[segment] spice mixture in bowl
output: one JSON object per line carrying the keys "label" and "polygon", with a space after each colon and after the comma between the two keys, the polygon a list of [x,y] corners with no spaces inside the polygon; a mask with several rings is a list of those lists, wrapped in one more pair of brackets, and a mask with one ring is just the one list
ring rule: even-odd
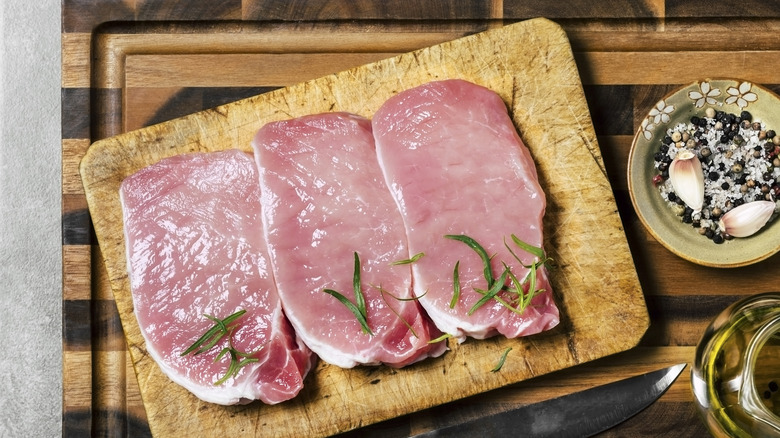
{"label": "spice mixture in bowl", "polygon": [[682,87],[658,102],[643,120],[633,142],[629,160],[628,179],[632,202],[642,223],[657,240],[673,252],[686,259],[703,265],[724,267],[741,266],[759,261],[780,250],[780,227],[775,226],[780,196],[780,99],[769,91],[751,82],[732,80],[703,80]]}
{"label": "spice mixture in bowl", "polygon": [[[731,221],[728,212],[738,207],[757,201],[768,201],[773,204],[780,193],[779,179],[780,175],[780,136],[757,120],[753,122],[752,115],[746,110],[737,115],[707,107],[703,116],[692,116],[689,123],[681,123],[667,129],[667,134],[660,143],[658,152],[654,156],[655,166],[659,173],[653,180],[658,184],[660,195],[669,202],[672,211],[715,243],[721,243],[733,237],[744,237],[760,230],[774,215],[774,205],[759,203],[753,204],[752,211]],[[681,171],[700,174],[702,191],[692,192],[700,187],[698,182],[692,180],[694,175],[676,176],[677,182],[671,178],[670,171],[675,158],[679,161],[687,158],[699,160]],[[691,200],[686,202],[686,192],[691,192]]]}

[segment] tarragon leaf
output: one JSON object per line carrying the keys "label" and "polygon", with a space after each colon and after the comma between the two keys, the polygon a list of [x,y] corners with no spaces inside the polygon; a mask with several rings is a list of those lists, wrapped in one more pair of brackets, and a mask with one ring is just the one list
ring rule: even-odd
{"label": "tarragon leaf", "polygon": [[357,253],[358,252],[354,252],[354,262],[353,283],[353,287],[356,305],[362,316],[365,321],[367,318],[365,298],[362,292],[361,281],[361,266],[359,257]]}
{"label": "tarragon leaf", "polygon": [[392,262],[391,265],[400,265],[411,264],[417,261],[425,255],[422,251],[412,256],[411,258]]}
{"label": "tarragon leaf", "polygon": [[[215,322],[215,325],[210,329],[181,354],[181,357],[194,352],[194,356],[210,349],[221,339],[225,336],[228,336],[228,347],[223,348],[214,360],[216,362],[222,359],[226,354],[230,354],[230,363],[224,376],[213,384],[216,386],[220,385],[237,374],[242,367],[250,363],[259,361],[259,359],[252,357],[258,350],[252,353],[247,353],[236,350],[233,346],[232,337],[235,330],[235,326],[230,326],[231,323],[241,317],[247,311],[242,309],[230,315],[224,319],[220,319],[211,315],[205,314],[205,317]],[[239,357],[244,358],[239,361]]]}
{"label": "tarragon leaf", "polygon": [[448,333],[447,333],[444,334],[436,338],[429,341],[428,340],[428,344],[432,344],[436,343],[441,342],[454,336],[453,335]]}
{"label": "tarragon leaf", "polygon": [[360,324],[363,332],[369,334],[373,334],[368,324],[366,316],[364,314],[365,310],[361,310],[360,308],[350,301],[343,295],[335,290],[329,289],[325,289],[322,291],[334,297],[347,307],[350,311],[356,318]]}
{"label": "tarragon leaf", "polygon": [[223,320],[221,320],[211,315],[204,314],[203,316],[215,322],[215,325],[209,329],[206,333],[197,340],[183,352],[181,353],[181,357],[193,352],[199,354],[210,349],[223,337],[229,333],[228,325],[242,316],[247,311],[242,309],[230,315]]}
{"label": "tarragon leaf", "polygon": [[492,271],[490,258],[483,247],[471,237],[464,235],[446,235],[443,237],[462,242],[464,243],[474,250],[480,257],[483,263],[483,273],[489,288],[493,287],[494,279]]}
{"label": "tarragon leaf", "polygon": [[502,289],[506,281],[510,268],[506,267],[497,282],[496,280],[491,288],[486,291],[482,297],[475,303],[467,313],[469,315],[471,315],[488,301],[496,296]]}
{"label": "tarragon leaf", "polygon": [[509,353],[512,349],[513,348],[509,347],[505,349],[500,357],[498,362],[495,367],[490,371],[492,372],[498,372],[503,366]]}
{"label": "tarragon leaf", "polygon": [[450,302],[450,308],[454,308],[458,301],[460,296],[461,288],[459,277],[459,261],[457,261],[454,268],[453,273],[453,294],[452,298]]}

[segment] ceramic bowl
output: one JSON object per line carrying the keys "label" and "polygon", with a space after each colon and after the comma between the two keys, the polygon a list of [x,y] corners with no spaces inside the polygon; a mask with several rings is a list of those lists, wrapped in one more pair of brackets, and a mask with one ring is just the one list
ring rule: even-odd
{"label": "ceramic bowl", "polygon": [[668,128],[680,123],[689,123],[692,116],[704,116],[707,107],[739,115],[743,111],[750,111],[754,121],[763,122],[768,129],[780,130],[780,98],[768,89],[748,81],[729,79],[706,79],[683,86],[658,101],[643,120],[633,140],[629,156],[628,171],[628,185],[632,202],[640,220],[654,238],[673,253],[687,260],[701,265],[715,267],[736,267],[748,265],[766,259],[780,250],[780,217],[774,219],[760,231],[750,237],[730,239],[719,245],[699,234],[694,227],[681,221],[680,217],[674,214],[653,183],[653,177],[658,173],[654,166],[654,157]]}

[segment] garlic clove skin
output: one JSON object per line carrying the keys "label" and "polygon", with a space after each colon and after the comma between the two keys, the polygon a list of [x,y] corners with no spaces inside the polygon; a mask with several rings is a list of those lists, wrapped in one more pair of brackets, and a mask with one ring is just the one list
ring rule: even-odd
{"label": "garlic clove skin", "polygon": [[774,213],[776,204],[771,201],[753,201],[739,206],[729,211],[723,215],[718,224],[721,231],[734,237],[747,237],[755,233],[765,225]]}
{"label": "garlic clove skin", "polygon": [[680,151],[669,166],[669,177],[673,188],[678,197],[684,201],[687,206],[693,209],[694,213],[700,212],[702,208],[704,196],[704,177],[701,163],[697,156],[692,152],[687,150]]}

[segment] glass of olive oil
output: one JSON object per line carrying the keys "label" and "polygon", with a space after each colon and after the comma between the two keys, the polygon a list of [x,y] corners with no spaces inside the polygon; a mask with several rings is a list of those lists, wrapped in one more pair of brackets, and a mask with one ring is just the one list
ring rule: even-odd
{"label": "glass of olive oil", "polygon": [[695,360],[691,370],[691,382],[695,403],[701,416],[712,435],[716,437],[780,437],[780,343],[780,293],[764,293],[743,299],[730,306],[714,319],[705,332],[697,347]]}

